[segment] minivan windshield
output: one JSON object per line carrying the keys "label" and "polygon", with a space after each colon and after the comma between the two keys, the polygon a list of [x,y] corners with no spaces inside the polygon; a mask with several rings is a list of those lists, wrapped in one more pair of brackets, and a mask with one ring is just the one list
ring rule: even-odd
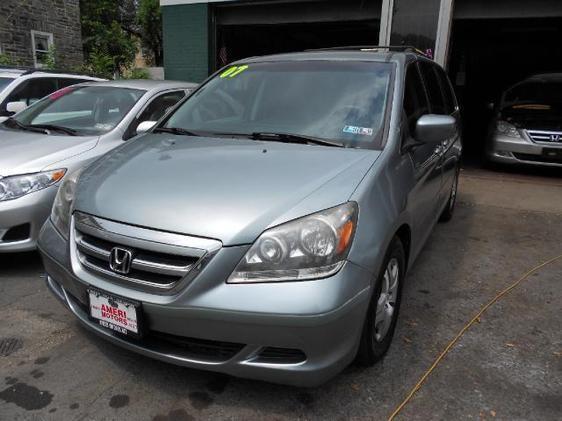
{"label": "minivan windshield", "polygon": [[178,129],[192,133],[203,133],[211,135],[238,135],[252,137],[259,133],[298,136],[333,141],[348,147],[380,149],[382,143],[381,139],[388,99],[393,65],[388,63],[336,61],[291,61],[287,62],[268,62],[234,65],[226,68],[209,81],[180,106],[163,124],[161,128]]}
{"label": "minivan windshield", "polygon": [[86,85],[84,86],[72,86],[64,88],[49,95],[3,123],[7,127],[17,129],[31,129],[35,131],[43,129],[52,134],[99,135],[109,132],[118,125],[146,91],[142,90],[105,86]]}
{"label": "minivan windshield", "polygon": [[546,107],[555,105],[559,106],[562,105],[562,82],[542,82],[531,81],[518,84],[506,91],[504,98],[504,105],[511,106],[519,104],[532,104],[538,106],[544,106]]}

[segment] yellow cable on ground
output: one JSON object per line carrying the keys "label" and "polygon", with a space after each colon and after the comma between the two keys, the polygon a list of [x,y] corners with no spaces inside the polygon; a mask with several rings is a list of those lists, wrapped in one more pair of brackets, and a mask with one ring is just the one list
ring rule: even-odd
{"label": "yellow cable on ground", "polygon": [[434,361],[430,367],[423,375],[406,397],[396,408],[393,413],[389,416],[388,421],[392,421],[397,416],[413,397],[435,368],[470,327],[479,320],[483,313],[487,311],[490,307],[515,288],[531,275],[546,266],[562,258],[562,254],[549,260],[544,262],[525,273],[522,277],[499,293],[476,314],[459,332]]}

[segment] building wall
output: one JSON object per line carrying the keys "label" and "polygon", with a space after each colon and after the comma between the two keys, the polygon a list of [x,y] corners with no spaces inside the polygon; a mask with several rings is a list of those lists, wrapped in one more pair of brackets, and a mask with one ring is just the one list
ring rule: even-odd
{"label": "building wall", "polygon": [[201,82],[209,75],[209,39],[208,4],[190,4],[187,5],[162,6],[163,26],[164,60],[165,74],[165,79]]}
{"label": "building wall", "polygon": [[52,33],[56,54],[57,67],[73,67],[82,64],[83,58],[80,17],[79,0],[0,0],[0,50],[19,64],[30,66],[34,65],[31,30]]}

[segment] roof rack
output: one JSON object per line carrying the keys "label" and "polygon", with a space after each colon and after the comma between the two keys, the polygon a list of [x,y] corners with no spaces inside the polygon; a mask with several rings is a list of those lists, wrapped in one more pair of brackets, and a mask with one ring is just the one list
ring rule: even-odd
{"label": "roof rack", "polygon": [[429,56],[426,53],[419,49],[413,46],[405,45],[393,45],[389,46],[375,45],[359,45],[355,46],[343,46],[331,47],[316,49],[304,50],[308,52],[321,51],[371,51],[386,50],[391,51],[410,52],[427,57]]}
{"label": "roof rack", "polygon": [[4,65],[0,65],[0,71],[8,71],[12,70],[17,71],[22,71],[21,76],[28,75],[36,72],[47,73],[51,73],[66,74],[80,76],[88,76],[88,75],[81,73],[74,72],[65,70],[53,69],[44,69],[32,67],[24,66]]}

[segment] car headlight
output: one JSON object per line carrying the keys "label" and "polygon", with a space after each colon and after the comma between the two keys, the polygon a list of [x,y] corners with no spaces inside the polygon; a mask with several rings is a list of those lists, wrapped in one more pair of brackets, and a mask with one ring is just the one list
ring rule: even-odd
{"label": "car headlight", "polygon": [[499,120],[496,125],[496,131],[501,134],[507,136],[515,138],[520,138],[521,136],[516,126],[508,122],[501,120]]}
{"label": "car headlight", "polygon": [[26,195],[46,188],[56,183],[62,179],[66,173],[66,169],[55,170],[42,172],[23,175],[11,176],[3,178],[0,178],[0,202],[19,198]]}
{"label": "car headlight", "polygon": [[51,213],[51,221],[63,237],[68,240],[70,228],[70,220],[75,193],[76,184],[81,173],[81,169],[72,173],[64,180],[59,189],[56,196]]}
{"label": "car headlight", "polygon": [[349,251],[356,228],[358,208],[356,202],[349,202],[342,205],[289,222],[265,231],[257,240],[239,263],[227,281],[229,283],[247,283],[293,281],[316,279],[333,275],[341,269]]}

